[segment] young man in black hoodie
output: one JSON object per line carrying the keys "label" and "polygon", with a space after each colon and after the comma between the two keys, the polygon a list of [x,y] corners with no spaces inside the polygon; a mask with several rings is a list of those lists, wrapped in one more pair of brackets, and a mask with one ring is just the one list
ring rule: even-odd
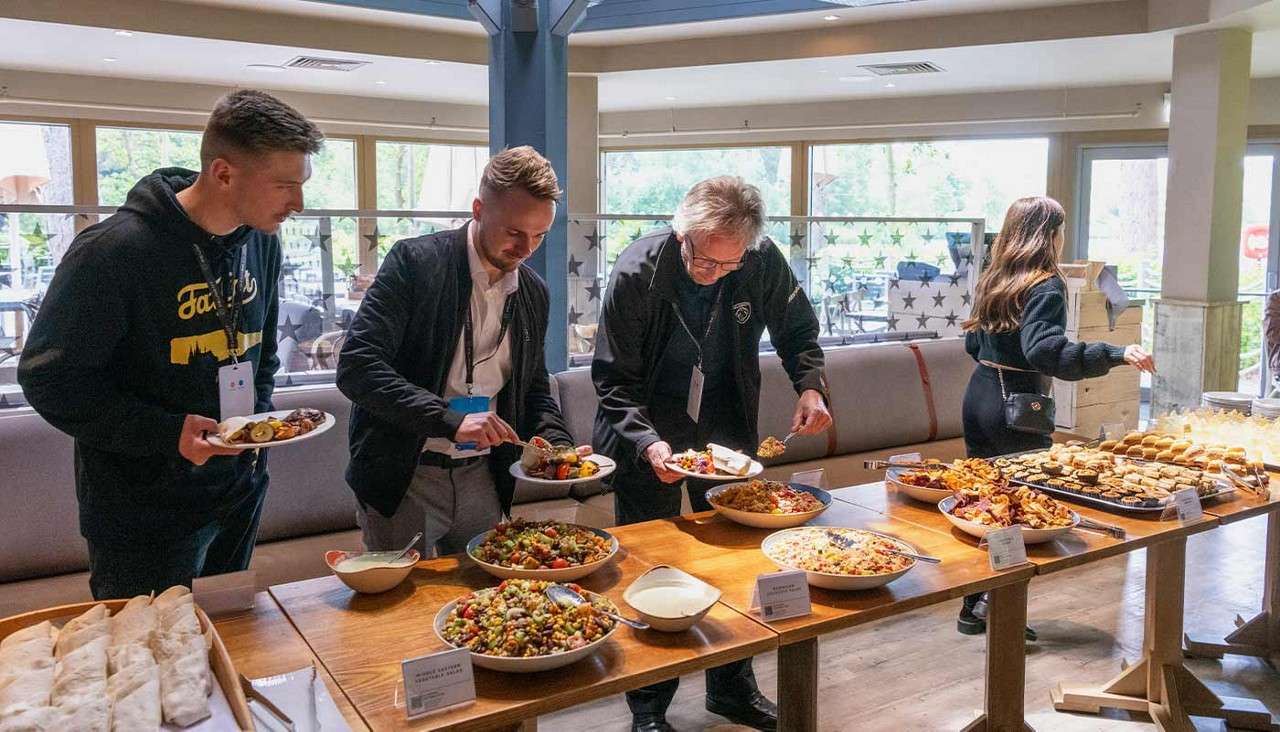
{"label": "young man in black hoodie", "polygon": [[17,376],[29,403],[54,426],[75,438],[75,465],[81,529],[89,548],[91,590],[96,599],[127,597],[191,582],[192,578],[246,569],[252,552],[268,480],[265,455],[219,448],[207,439],[230,409],[245,414],[270,410],[276,359],[277,285],[282,259],[277,230],[287,217],[303,208],[302,187],[311,174],[309,158],[324,141],[316,127],[288,105],[265,93],[243,89],[221,98],[211,114],[201,144],[201,172],[164,168],[139,181],[117,214],[77,235],[52,280],[20,362]]}

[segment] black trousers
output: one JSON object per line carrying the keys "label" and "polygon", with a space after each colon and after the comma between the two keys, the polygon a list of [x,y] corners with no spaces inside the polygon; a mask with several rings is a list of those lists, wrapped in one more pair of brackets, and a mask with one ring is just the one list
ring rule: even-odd
{"label": "black trousers", "polygon": [[[650,411],[660,435],[677,452],[714,442],[741,449],[752,449],[753,430],[746,428],[744,419],[732,405],[725,406],[724,400],[708,400],[704,401],[700,423],[696,425],[686,417],[684,403],[655,405]],[[616,516],[619,525],[679,516],[681,507],[681,484],[663,484],[643,458],[634,465],[624,459],[612,477]],[[758,689],[750,658],[705,670],[707,695],[721,699],[737,700],[750,698]],[[678,688],[679,676],[625,694],[632,715],[664,715]],[[684,481],[693,511],[711,510],[704,493],[716,482],[689,479]]]}
{"label": "black trousers", "polygon": [[[989,367],[978,365],[971,377],[964,396],[962,410],[964,435],[967,456],[973,458],[988,458],[1011,453],[1047,448],[1053,443],[1049,436],[1019,432],[1007,428],[1003,410],[1003,400],[997,372]],[[1041,392],[1042,386],[1039,374],[1024,372],[1006,372],[1004,376],[1006,389],[1009,393],[1022,392]],[[965,596],[964,605],[970,611],[982,597],[982,593]]]}

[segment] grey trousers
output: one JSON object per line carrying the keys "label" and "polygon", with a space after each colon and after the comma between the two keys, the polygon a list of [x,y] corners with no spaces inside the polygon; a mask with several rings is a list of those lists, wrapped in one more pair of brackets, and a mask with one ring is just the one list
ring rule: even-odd
{"label": "grey trousers", "polygon": [[397,550],[405,546],[416,532],[423,531],[423,538],[415,545],[423,558],[463,552],[469,539],[491,528],[503,518],[492,474],[487,460],[480,461],[449,469],[431,466],[418,466],[406,494],[394,516],[387,518],[371,507],[361,506],[357,513],[357,521],[362,530],[364,544],[369,551]]}

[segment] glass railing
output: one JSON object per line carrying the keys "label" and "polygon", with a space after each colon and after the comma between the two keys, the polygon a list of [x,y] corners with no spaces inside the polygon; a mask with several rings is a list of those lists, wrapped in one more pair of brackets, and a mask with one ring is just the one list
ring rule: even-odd
{"label": "glass railing", "polygon": [[[773,217],[765,232],[783,251],[819,316],[824,346],[932,337],[957,333],[971,303],[972,263],[981,259],[982,219],[946,218]],[[308,210],[287,220],[280,231],[284,260],[279,285],[280,310],[278,338],[281,366],[276,382],[281,386],[331,382],[347,327],[384,256],[396,241],[458,227],[471,216],[465,211]],[[27,333],[59,261],[78,231],[114,213],[111,207],[0,205],[0,407],[23,404],[16,382],[16,365]],[[598,316],[613,262],[625,247],[645,233],[667,227],[670,217],[639,215],[568,215],[567,339],[571,366],[589,363]],[[767,333],[761,350],[771,349]]]}

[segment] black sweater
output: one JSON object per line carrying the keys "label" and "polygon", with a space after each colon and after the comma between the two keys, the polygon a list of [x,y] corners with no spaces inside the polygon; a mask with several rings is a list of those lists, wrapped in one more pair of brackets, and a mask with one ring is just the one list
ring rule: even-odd
{"label": "black sweater", "polygon": [[1021,370],[1038,372],[1058,379],[1073,381],[1105,375],[1111,368],[1124,363],[1124,348],[1104,343],[1071,342],[1065,335],[1066,315],[1065,285],[1059,277],[1052,277],[1032,288],[1023,311],[1019,328],[1013,331],[998,333],[975,331],[966,334],[966,350],[975,360],[986,361]]}
{"label": "black sweater", "polygon": [[195,172],[171,167],[142,178],[116,214],[78,234],[56,270],[19,362],[18,378],[29,404],[52,425],[75,438],[76,479],[82,534],[96,543],[162,541],[184,536],[211,520],[218,510],[242,499],[245,491],[265,488],[265,460],[251,486],[243,481],[253,455],[214,457],[198,468],[178,454],[178,439],[187,413],[219,419],[218,368],[231,362],[221,324],[191,244],[201,247],[220,286],[234,270],[242,247],[249,276],[237,329],[244,362],[253,364],[257,396],[255,411],[269,411],[277,366],[277,283],[282,262],[279,238],[243,227],[224,237],[211,236],[188,218],[175,196],[197,178]]}

